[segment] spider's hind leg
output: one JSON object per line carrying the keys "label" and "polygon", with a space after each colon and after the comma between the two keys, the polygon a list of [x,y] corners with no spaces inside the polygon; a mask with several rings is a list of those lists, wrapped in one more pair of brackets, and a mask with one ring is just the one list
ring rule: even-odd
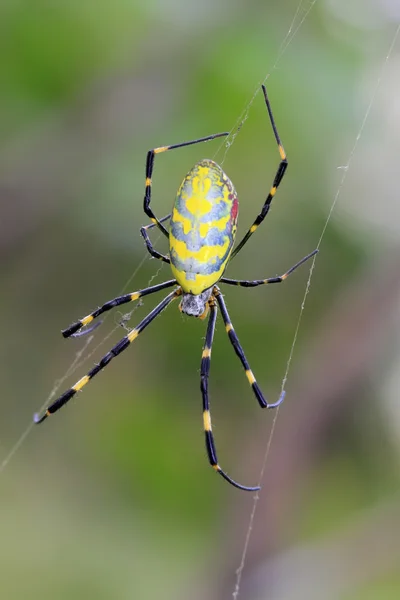
{"label": "spider's hind leg", "polygon": [[244,368],[247,379],[261,407],[270,409],[275,408],[283,402],[286,393],[283,391],[277,401],[273,403],[267,403],[253,373],[247,360],[241,345],[232,324],[222,295],[218,287],[214,286],[214,293],[221,311],[222,316],[229,339]]}
{"label": "spider's hind leg", "polygon": [[213,295],[209,301],[210,313],[207,329],[205,343],[203,349],[201,363],[201,382],[200,386],[203,400],[203,421],[207,453],[210,464],[214,470],[233,486],[246,491],[256,491],[260,489],[260,486],[251,487],[245,486],[235,481],[222,470],[218,463],[214,437],[212,431],[208,389],[208,383],[211,361],[211,352],[217,314],[217,306]]}

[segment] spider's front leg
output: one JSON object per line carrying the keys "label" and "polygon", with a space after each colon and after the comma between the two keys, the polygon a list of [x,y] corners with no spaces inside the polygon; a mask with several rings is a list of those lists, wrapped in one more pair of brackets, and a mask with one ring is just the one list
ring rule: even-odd
{"label": "spider's front leg", "polygon": [[229,132],[223,132],[190,141],[172,145],[155,148],[147,152],[146,167],[145,194],[143,208],[145,213],[150,219],[153,224],[158,227],[161,232],[169,239],[169,234],[166,228],[162,224],[162,220],[157,219],[150,205],[151,204],[152,184],[152,176],[154,165],[155,155],[183,147],[212,140],[216,138],[223,137],[229,135]]}
{"label": "spider's front leg", "polygon": [[266,217],[269,211],[273,199],[286,171],[288,164],[287,157],[279,135],[277,129],[265,86],[262,84],[262,89],[271,124],[278,148],[281,160],[275,175],[272,186],[259,214],[243,238],[232,252],[230,260],[239,252]]}

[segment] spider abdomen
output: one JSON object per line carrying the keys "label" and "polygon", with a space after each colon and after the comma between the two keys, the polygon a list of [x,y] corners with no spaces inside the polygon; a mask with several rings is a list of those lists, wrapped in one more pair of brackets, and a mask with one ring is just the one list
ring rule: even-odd
{"label": "spider abdomen", "polygon": [[235,237],[238,211],[238,201],[234,186],[221,167],[212,160],[204,159],[196,164],[185,177],[178,191],[174,205],[170,222],[170,249],[171,269],[178,283],[186,293],[197,295],[214,285],[221,277],[225,269],[231,253]]}

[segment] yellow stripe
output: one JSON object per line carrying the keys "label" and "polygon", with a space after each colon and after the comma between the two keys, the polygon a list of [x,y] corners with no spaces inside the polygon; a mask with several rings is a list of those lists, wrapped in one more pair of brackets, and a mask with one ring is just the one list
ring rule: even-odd
{"label": "yellow stripe", "polygon": [[202,358],[210,357],[211,353],[211,349],[207,347],[205,347],[202,354]]}
{"label": "yellow stripe", "polygon": [[211,426],[211,419],[209,410],[205,410],[203,413],[203,417],[204,429],[206,431],[211,431],[212,427]]}
{"label": "yellow stripe", "polygon": [[138,337],[139,333],[137,330],[138,329],[133,329],[127,336],[129,342],[132,342]]}
{"label": "yellow stripe", "polygon": [[154,153],[156,154],[164,152],[168,150],[169,148],[169,146],[163,146],[165,147],[161,147],[154,149]]}
{"label": "yellow stripe", "polygon": [[[212,205],[209,201],[199,195],[199,192],[196,192],[195,187],[195,177],[192,182],[193,184],[193,196],[186,199],[185,204],[188,211],[197,217],[207,215],[211,211]],[[209,186],[211,188],[211,181]]]}
{"label": "yellow stripe", "polygon": [[212,263],[212,258],[223,258],[225,255],[231,243],[228,237],[226,235],[226,240],[223,246],[210,246],[206,245],[201,247],[198,251],[189,251],[185,242],[178,240],[170,233],[170,247],[175,250],[180,260],[184,261],[188,258],[194,258],[203,263]]}
{"label": "yellow stripe", "polygon": [[138,292],[136,292],[131,294],[131,301],[138,300],[136,299],[140,298],[140,293]]}
{"label": "yellow stripe", "polygon": [[233,328],[231,324],[232,323],[227,323],[229,324],[226,324],[225,328],[227,333],[229,333],[229,331],[233,330]]}
{"label": "yellow stripe", "polygon": [[217,471],[220,471],[220,468],[218,464],[214,464],[216,465],[212,465],[212,468]]}
{"label": "yellow stripe", "polygon": [[73,390],[78,391],[88,383],[90,379],[88,375],[87,375],[83,377],[72,387]]}
{"label": "yellow stripe", "polygon": [[94,317],[91,315],[89,315],[85,317],[80,321],[82,325],[83,327],[92,321],[93,321]]}
{"label": "yellow stripe", "polygon": [[282,145],[277,146],[279,147],[279,152],[282,160],[285,160],[286,158],[286,154]]}
{"label": "yellow stripe", "polygon": [[177,222],[182,223],[183,227],[183,231],[185,235],[186,234],[189,233],[193,226],[191,221],[187,218],[182,215],[179,212],[176,208],[174,208],[171,221],[174,222],[179,223]]}
{"label": "yellow stripe", "polygon": [[211,287],[221,276],[225,266],[225,262],[219,271],[212,273],[208,275],[195,274],[195,281],[191,278],[187,278],[186,273],[175,268],[173,264],[171,264],[171,269],[174,276],[181,287],[182,291],[187,293],[198,294]]}
{"label": "yellow stripe", "polygon": [[214,223],[200,223],[199,227],[199,231],[201,238],[205,238],[207,234],[214,225]]}
{"label": "yellow stripe", "polygon": [[210,230],[216,228],[222,231],[226,230],[227,225],[231,218],[232,217],[229,213],[226,217],[222,217],[221,219],[207,223],[201,223],[199,227],[199,232],[201,237],[205,237]]}
{"label": "yellow stripe", "polygon": [[254,384],[256,381],[254,375],[250,369],[246,370],[246,376],[250,384]]}
{"label": "yellow stripe", "polygon": [[270,193],[271,196],[274,196],[276,192],[276,188],[275,186],[271,188]]}
{"label": "yellow stripe", "polygon": [[[215,221],[203,223],[200,223],[198,226],[200,235],[203,239],[210,230],[215,228],[221,231],[225,231],[227,225],[230,220],[231,216],[227,214],[227,216]],[[191,220],[185,217],[175,208],[174,208],[171,221],[177,223],[182,223],[183,229],[184,234],[188,234],[193,228],[197,227],[197,224],[192,222]]]}

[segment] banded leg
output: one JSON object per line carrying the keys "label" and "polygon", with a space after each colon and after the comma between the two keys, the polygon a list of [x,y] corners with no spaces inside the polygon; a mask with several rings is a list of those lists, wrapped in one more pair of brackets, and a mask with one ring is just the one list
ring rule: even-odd
{"label": "banded leg", "polygon": [[96,375],[109,364],[111,360],[125,350],[152,321],[175,299],[181,294],[181,287],[171,293],[160,303],[140,322],[138,326],[131,331],[116,344],[92,369],[73,386],[65,392],[47,408],[43,415],[34,414],[34,422],[38,424],[41,423],[48,417],[57,411],[63,406],[79,391]]}
{"label": "banded leg", "polygon": [[221,283],[246,287],[254,287],[267,284],[278,283],[285,281],[288,276],[304,263],[312,257],[318,253],[318,248],[306,256],[293,266],[285,273],[283,275],[266,279],[249,281],[250,280],[239,280],[224,278],[219,279]]}
{"label": "banded leg", "polygon": [[216,138],[229,135],[229,132],[223,132],[187,142],[156,148],[149,151],[147,155],[146,166],[146,179],[145,183],[144,210],[145,214],[149,217],[153,224],[155,224],[166,237],[169,238],[169,234],[167,230],[157,218],[150,207],[151,199],[152,175],[155,155],[171,150],[195,144],[212,140]]}
{"label": "banded leg", "polygon": [[210,367],[212,345],[217,315],[217,307],[213,298],[210,303],[210,315],[208,323],[205,342],[202,354],[201,367],[201,382],[200,386],[203,400],[203,419],[205,435],[206,447],[209,461],[214,470],[221,475],[224,479],[237,488],[247,491],[257,491],[261,487],[249,487],[241,485],[229,477],[219,466],[217,456],[211,424],[211,420],[208,391],[208,382]]}
{"label": "banded leg", "polygon": [[[142,297],[159,291],[177,284],[175,280],[170,280],[160,284],[143,289],[139,291],[121,296],[107,302],[82,319],[74,323],[64,330],[62,330],[62,335],[66,338],[74,335],[83,327],[91,323],[98,316],[117,306],[137,300]],[[89,331],[84,332],[88,333]]]}
{"label": "banded leg", "polygon": [[231,255],[230,260],[239,252],[264,219],[268,213],[273,199],[276,193],[278,187],[284,175],[288,165],[286,154],[276,127],[270,103],[268,98],[266,89],[264,85],[262,85],[262,89],[264,96],[271,124],[278,147],[281,159],[281,161],[279,165],[272,185],[261,211],[246,234],[233,251]]}
{"label": "banded leg", "polygon": [[284,398],[286,392],[282,392],[278,400],[274,403],[267,403],[258,385],[254,375],[250,367],[235,331],[233,327],[222,295],[218,287],[216,285],[213,292],[220,308],[226,331],[227,332],[231,343],[245,370],[245,373],[249,383],[261,407],[270,409],[275,408],[280,405]]}

